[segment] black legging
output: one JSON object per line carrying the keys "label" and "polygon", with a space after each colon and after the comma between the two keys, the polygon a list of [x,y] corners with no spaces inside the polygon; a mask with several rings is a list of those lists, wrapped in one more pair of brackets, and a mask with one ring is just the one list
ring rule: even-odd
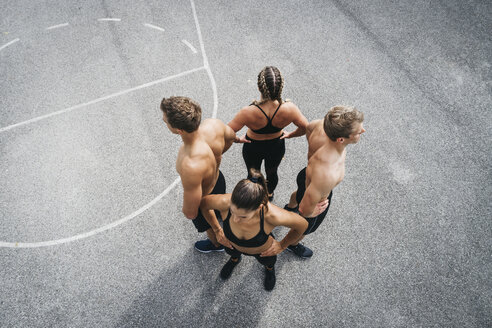
{"label": "black legging", "polygon": [[225,249],[226,253],[230,255],[233,258],[238,258],[243,254],[249,256],[254,256],[260,264],[261,264],[269,268],[272,268],[275,264],[277,259],[277,255],[271,256],[262,257],[258,254],[251,254],[243,253],[239,251],[236,249],[231,249],[227,247],[225,247]]}
{"label": "black legging", "polygon": [[285,153],[285,139],[280,139],[280,137],[269,140],[256,140],[249,138],[246,134],[246,138],[252,142],[250,143],[244,143],[242,152],[244,160],[248,170],[252,168],[259,170],[261,169],[261,165],[263,160],[265,161],[265,168],[268,192],[272,194],[278,183],[278,177],[277,170]]}

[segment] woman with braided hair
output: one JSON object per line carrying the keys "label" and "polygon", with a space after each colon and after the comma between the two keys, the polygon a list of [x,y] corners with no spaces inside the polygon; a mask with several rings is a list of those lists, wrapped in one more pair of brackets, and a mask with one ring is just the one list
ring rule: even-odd
{"label": "woman with braided hair", "polygon": [[[273,290],[276,280],[274,266],[278,254],[284,250],[293,242],[302,235],[307,228],[307,221],[297,214],[287,211],[269,203],[264,176],[259,171],[252,169],[249,173],[250,178],[241,180],[235,187],[232,194],[214,195],[208,195],[203,198],[200,205],[202,211],[218,210],[223,218],[223,233],[230,242],[233,248],[224,247],[226,251],[231,257],[221,269],[220,276],[224,280],[229,278],[234,268],[241,260],[241,254],[253,256],[265,267],[265,275],[264,286],[266,290]],[[290,231],[280,242],[275,239],[271,232],[277,226],[289,227]]]}
{"label": "woman with braided hair", "polygon": [[[269,200],[273,199],[274,191],[278,183],[277,169],[285,153],[285,139],[304,135],[308,124],[307,120],[296,105],[288,101],[284,102],[281,97],[284,81],[280,71],[275,66],[265,66],[258,75],[258,87],[261,95],[260,102],[256,101],[240,110],[228,124],[236,133],[246,125],[248,129],[246,135],[240,138],[236,137],[236,142],[244,143],[243,148],[243,156],[248,172],[252,167],[260,171],[262,162],[265,161],[265,168]],[[292,122],[298,128],[290,133],[282,130]]]}

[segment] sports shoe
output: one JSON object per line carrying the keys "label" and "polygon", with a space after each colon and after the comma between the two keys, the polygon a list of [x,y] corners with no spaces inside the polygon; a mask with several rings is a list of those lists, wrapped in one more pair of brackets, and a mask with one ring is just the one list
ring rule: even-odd
{"label": "sports shoe", "polygon": [[216,246],[208,239],[204,240],[198,241],[195,243],[195,249],[203,253],[209,253],[213,251],[224,251],[224,246],[222,245]]}
{"label": "sports shoe", "polygon": [[275,269],[274,267],[270,270],[265,267],[265,275],[264,286],[265,290],[270,291],[274,288],[276,282]]}
{"label": "sports shoe", "polygon": [[240,256],[236,262],[232,261],[232,256],[231,259],[228,260],[221,270],[220,275],[220,277],[224,280],[228,279],[236,265],[241,262],[241,258]]}
{"label": "sports shoe", "polygon": [[298,211],[299,205],[295,206],[297,207],[292,208],[288,206],[288,205],[287,203],[284,207],[284,209],[291,212],[298,213]]}
{"label": "sports shoe", "polygon": [[313,251],[307,247],[306,247],[300,243],[298,243],[298,244],[294,246],[292,245],[288,246],[287,249],[288,250],[292,252],[298,256],[302,258],[309,258],[313,255]]}

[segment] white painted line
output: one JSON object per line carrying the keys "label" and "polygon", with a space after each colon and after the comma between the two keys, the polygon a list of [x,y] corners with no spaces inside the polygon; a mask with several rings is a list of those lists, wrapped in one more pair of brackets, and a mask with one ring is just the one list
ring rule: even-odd
{"label": "white painted line", "polygon": [[164,32],[166,31],[162,28],[151,24],[145,23],[143,25],[147,27],[148,27]]}
{"label": "white painted line", "polygon": [[[218,104],[216,84],[207,59],[193,0],[190,0],[196,25],[204,62],[204,66],[199,68],[180,73],[176,75],[147,83],[137,87],[104,97],[92,101],[84,104],[77,105],[61,111],[16,124],[0,129],[0,133],[16,126],[23,125],[72,110],[108,99],[136,90],[166,81],[170,79],[182,76],[204,69],[207,71],[212,86],[214,97],[214,109],[212,117],[216,118]],[[48,241],[28,243],[18,242],[17,243],[0,241],[0,247],[19,248],[33,248],[51,246],[57,245],[89,237],[113,228],[126,222],[134,218],[147,210],[153,206],[172,190],[179,182],[179,177],[159,195],[147,204],[131,214],[117,221],[91,231],[66,238]],[[17,39],[10,43],[19,41]],[[1,48],[6,47],[9,43]]]}
{"label": "white painted line", "polygon": [[180,181],[179,177],[174,180],[174,182],[170,185],[160,194],[151,201],[139,209],[125,217],[121,219],[106,225],[90,231],[73,236],[65,238],[54,240],[38,242],[33,242],[29,243],[21,242],[16,243],[14,242],[6,242],[0,241],[0,247],[17,248],[36,248],[57,245],[70,242],[77,240],[83,239],[113,228],[122,224],[136,217],[145,211],[153,206],[172,190]]}
{"label": "white painted line", "polygon": [[9,46],[14,43],[18,42],[21,39],[17,38],[0,47],[0,51],[5,48]]}
{"label": "white painted line", "polygon": [[190,70],[171,76],[167,77],[147,83],[141,85],[133,88],[128,89],[115,93],[99,98],[93,100],[85,103],[80,104],[58,111],[54,112],[41,116],[28,120],[7,126],[0,129],[0,133],[4,132],[17,127],[29,124],[46,119],[47,118],[55,116],[97,103],[135,91],[155,85],[172,79],[181,77],[204,69],[204,67],[201,67]]}
{"label": "white painted line", "polygon": [[116,21],[118,22],[122,20],[119,18],[101,18],[97,20],[100,21]]}
{"label": "white painted line", "polygon": [[189,47],[192,51],[192,52],[196,54],[197,52],[197,51],[188,41],[183,39],[182,42]]}
{"label": "white painted line", "polygon": [[69,25],[69,23],[61,23],[63,24],[54,25],[46,28],[46,30],[56,29],[57,28],[64,27]]}
{"label": "white painted line", "polygon": [[210,82],[211,82],[214,100],[214,105],[212,117],[216,118],[217,114],[218,104],[217,87],[212,73],[210,67],[206,54],[199,24],[196,12],[194,1],[190,0],[191,5],[196,26],[203,59],[204,66],[207,72]]}

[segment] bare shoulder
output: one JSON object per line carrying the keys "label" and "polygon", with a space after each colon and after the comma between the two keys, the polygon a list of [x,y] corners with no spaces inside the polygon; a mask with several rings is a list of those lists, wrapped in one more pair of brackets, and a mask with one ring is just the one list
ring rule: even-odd
{"label": "bare shoulder", "polygon": [[205,207],[207,207],[215,209],[222,211],[228,210],[230,206],[230,202],[231,194],[210,194],[202,198],[202,205],[209,205]]}
{"label": "bare shoulder", "polygon": [[265,219],[269,224],[275,227],[276,226],[281,225],[282,217],[283,213],[284,214],[282,209],[275,205],[269,202],[268,205],[268,211],[266,212]]}
{"label": "bare shoulder", "polygon": [[317,128],[321,128],[323,125],[323,120],[319,119],[318,120],[314,120],[309,123],[308,125],[308,129],[313,130],[315,130]]}
{"label": "bare shoulder", "polygon": [[254,104],[250,104],[241,108],[238,113],[238,115],[240,115],[245,118],[247,118],[251,117],[251,114],[256,112],[258,110],[256,106]]}
{"label": "bare shoulder", "polygon": [[226,124],[219,119],[211,118],[207,118],[209,119],[206,119],[201,123],[200,128],[203,132],[205,132],[207,137],[214,136],[223,136],[225,132],[227,127]]}
{"label": "bare shoulder", "polygon": [[321,129],[323,124],[322,120],[316,120],[309,122],[309,123],[306,130],[307,135],[308,139],[309,137],[313,132],[321,127]]}
{"label": "bare shoulder", "polygon": [[226,124],[219,119],[213,118],[208,118],[204,120],[203,120],[201,124],[201,128],[203,126],[204,128],[213,129],[218,129],[216,128],[224,129]]}
{"label": "bare shoulder", "polygon": [[273,227],[280,226],[284,226],[289,225],[299,219],[302,221],[302,218],[298,215],[292,212],[283,209],[271,203],[269,203],[268,207],[269,209],[265,217],[266,222]]}
{"label": "bare shoulder", "polygon": [[182,178],[189,176],[203,176],[207,170],[209,166],[208,164],[209,160],[208,156],[205,154],[195,154],[192,156],[184,156],[177,164],[177,168]]}

